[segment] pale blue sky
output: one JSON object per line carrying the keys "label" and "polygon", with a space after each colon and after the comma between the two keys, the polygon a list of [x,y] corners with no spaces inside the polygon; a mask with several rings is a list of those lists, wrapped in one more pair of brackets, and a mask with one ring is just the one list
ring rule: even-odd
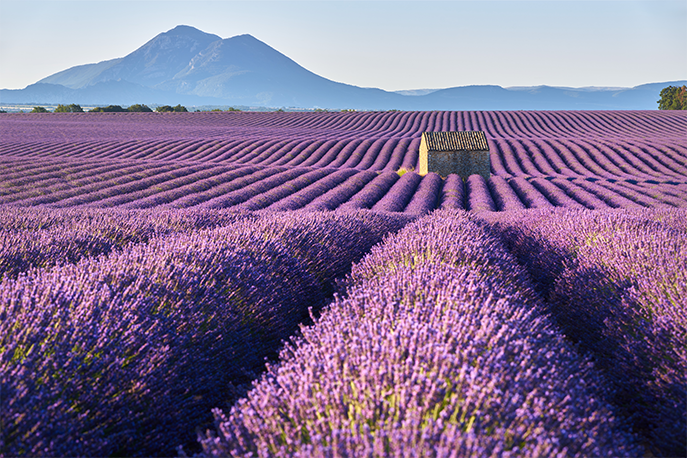
{"label": "pale blue sky", "polygon": [[262,1],[76,0],[0,0],[0,88],[22,88],[51,74],[73,66],[121,57],[131,52],[156,35],[183,23],[224,38],[249,33],[317,74],[339,82],[388,90],[455,87],[476,84],[494,84],[506,87],[539,85],[566,86],[608,86],[629,87],[645,83],[687,79],[687,1],[567,1],[559,0],[537,1]]}

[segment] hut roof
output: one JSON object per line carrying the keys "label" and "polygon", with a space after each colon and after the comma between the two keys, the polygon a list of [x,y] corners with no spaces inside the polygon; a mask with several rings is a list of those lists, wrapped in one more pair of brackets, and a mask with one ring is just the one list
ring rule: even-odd
{"label": "hut roof", "polygon": [[489,149],[486,137],[484,131],[453,131],[451,132],[424,132],[421,137],[426,143],[428,150],[437,151],[456,151],[460,150],[467,151],[488,151]]}

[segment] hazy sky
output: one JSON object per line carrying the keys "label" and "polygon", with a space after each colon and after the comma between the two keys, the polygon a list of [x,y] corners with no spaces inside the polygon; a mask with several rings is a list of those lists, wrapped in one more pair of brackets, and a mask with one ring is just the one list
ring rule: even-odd
{"label": "hazy sky", "polygon": [[687,79],[687,0],[671,1],[558,1],[278,1],[60,0],[0,0],[0,88],[21,88],[68,67],[125,56],[155,36],[183,23],[224,38],[249,33],[320,76],[344,83],[390,90],[452,87],[479,84],[494,84],[506,87],[539,85],[566,86],[633,86],[645,83]]}

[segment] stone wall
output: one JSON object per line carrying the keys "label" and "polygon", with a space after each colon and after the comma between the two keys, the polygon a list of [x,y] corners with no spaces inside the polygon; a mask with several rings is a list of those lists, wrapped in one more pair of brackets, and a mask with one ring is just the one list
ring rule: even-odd
{"label": "stone wall", "polygon": [[487,180],[490,176],[490,156],[489,151],[431,151],[421,147],[419,158],[419,171],[420,175],[425,175],[430,172],[434,172],[445,178],[450,174],[454,173],[465,179],[471,175],[477,174],[482,176]]}

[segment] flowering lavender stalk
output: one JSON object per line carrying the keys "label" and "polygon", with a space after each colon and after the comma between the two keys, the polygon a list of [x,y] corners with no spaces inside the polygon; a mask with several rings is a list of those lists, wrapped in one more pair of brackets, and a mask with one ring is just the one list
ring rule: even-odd
{"label": "flowering lavender stalk", "polygon": [[272,366],[250,393],[225,414],[215,409],[216,430],[199,436],[206,456],[342,457],[347,456],[423,456],[430,457],[491,456],[636,456],[642,453],[600,397],[603,381],[553,326],[524,272],[496,239],[463,213],[440,211],[414,222],[376,248],[354,268],[347,282],[347,297],[339,297],[311,327],[302,328],[302,336],[292,341],[282,352],[280,364]]}
{"label": "flowering lavender stalk", "polygon": [[308,158],[300,165],[304,167],[309,166],[317,166],[321,164],[329,164],[334,159],[347,143],[345,140],[329,140],[320,148],[314,152],[312,156]]}
{"label": "flowering lavender stalk", "polygon": [[526,139],[523,139],[518,141],[514,141],[514,148],[519,157],[527,156],[530,157],[533,163],[539,172],[534,176],[556,176],[558,173],[552,166],[548,158],[540,148],[539,146],[535,144],[530,140]]}
{"label": "flowering lavender stalk", "polygon": [[368,167],[368,169],[373,171],[382,170],[389,162],[393,154],[393,152],[401,139],[397,138],[392,138],[390,139],[385,139],[385,143],[379,152],[374,160],[373,164]]}
{"label": "flowering lavender stalk", "polygon": [[401,167],[407,170],[419,170],[418,159],[419,161],[419,150],[421,138],[417,137],[417,138],[412,139],[405,152],[404,158]]}
{"label": "flowering lavender stalk", "polygon": [[245,174],[248,170],[242,170],[238,167],[215,165],[207,170],[201,171],[195,174],[165,183],[164,186],[160,186],[152,191],[148,190],[140,193],[136,198],[121,206],[124,208],[148,208],[162,206],[167,206],[176,200],[191,195],[202,193],[214,187],[219,186],[236,176],[238,173]]}
{"label": "flowering lavender stalk", "polygon": [[49,173],[41,173],[42,166],[38,165],[31,172],[21,177],[1,177],[4,187],[3,196],[0,200],[1,204],[14,203],[24,206],[38,205],[53,202],[59,200],[65,196],[73,196],[92,186],[102,187],[120,180],[127,175],[143,171],[147,168],[140,164],[102,164],[84,163],[79,167],[63,162],[57,171]]}
{"label": "flowering lavender stalk", "polygon": [[[334,167],[341,167],[349,158],[358,147],[360,145],[363,143],[364,139],[357,139],[350,141],[345,145],[331,162],[327,166]],[[321,162],[315,165],[324,166]]]}
{"label": "flowering lavender stalk", "polygon": [[[351,154],[345,162],[339,166],[344,168],[348,168],[357,167],[359,164],[372,148],[374,148],[374,139],[370,138],[366,138],[353,150]],[[365,167],[359,167],[361,169]]]}
{"label": "flowering lavender stalk", "polygon": [[404,161],[405,156],[407,152],[412,141],[412,139],[408,138],[402,138],[394,148],[392,152],[389,160],[383,170],[388,171],[395,171],[399,169]]}
{"label": "flowering lavender stalk", "polygon": [[133,204],[135,209],[135,202],[142,201],[156,196],[159,202],[166,203],[170,201],[163,196],[169,192],[178,194],[177,189],[190,185],[213,176],[218,172],[212,165],[203,164],[199,166],[186,167],[183,174],[179,173],[170,174],[163,176],[161,181],[155,183],[154,185],[146,186],[133,192],[124,192],[101,200],[90,205],[103,207],[128,206]]}
{"label": "flowering lavender stalk", "polygon": [[287,152],[289,153],[278,160],[273,162],[271,165],[278,165],[299,166],[305,161],[311,158],[315,152],[319,150],[326,142],[322,140],[318,140],[311,143],[306,146],[302,145],[296,150]]}
{"label": "flowering lavender stalk", "polygon": [[682,456],[686,454],[687,420],[687,355],[684,344],[687,339],[687,215],[684,209],[658,209],[593,211],[554,209],[488,216],[522,264],[526,266],[547,301],[551,313],[568,337],[594,358],[596,366],[606,374],[614,390],[611,400],[621,415],[631,423],[636,433],[641,436],[654,456]]}
{"label": "flowering lavender stalk", "polygon": [[649,196],[648,193],[639,191],[622,185],[622,182],[617,182],[614,180],[601,180],[594,183],[596,185],[607,189],[611,191],[621,198],[630,200],[632,204],[622,201],[622,208],[628,209],[630,208],[653,207],[671,207],[671,205],[667,205],[660,200]]}

